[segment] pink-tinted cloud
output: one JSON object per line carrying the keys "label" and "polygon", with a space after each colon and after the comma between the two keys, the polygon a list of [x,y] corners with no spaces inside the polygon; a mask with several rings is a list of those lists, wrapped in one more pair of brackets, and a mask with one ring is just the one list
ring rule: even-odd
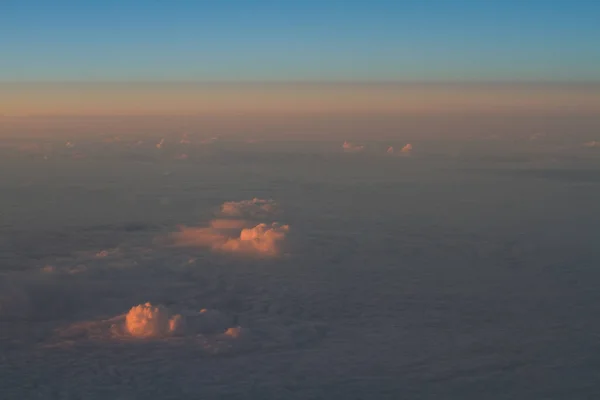
{"label": "pink-tinted cloud", "polygon": [[363,151],[366,148],[362,145],[358,145],[347,141],[345,141],[342,146],[343,151],[346,152],[351,153],[355,153]]}
{"label": "pink-tinted cloud", "polygon": [[134,337],[145,338],[156,338],[168,336],[183,330],[183,319],[181,315],[175,315],[171,316],[170,312],[164,306],[154,306],[150,303],[145,303],[131,308],[125,317],[125,329],[128,334]]}
{"label": "pink-tinted cloud", "polygon": [[225,202],[220,209],[220,217],[209,221],[208,226],[194,227],[181,226],[179,232],[171,233],[167,239],[167,243],[174,246],[193,247],[205,247],[216,251],[251,255],[276,256],[280,254],[287,235],[290,229],[288,225],[283,225],[276,222],[266,223],[251,222],[259,218],[267,218],[276,212],[276,203],[272,200],[255,199],[232,202]]}
{"label": "pink-tinted cloud", "polygon": [[170,236],[170,241],[172,245],[186,247],[206,247],[216,251],[271,256],[276,256],[280,254],[282,245],[289,230],[289,226],[276,223],[268,224],[262,223],[253,227],[241,229],[237,235],[229,232],[230,227],[225,228],[205,227],[197,228],[181,227],[179,232],[172,233]]}
{"label": "pink-tinted cloud", "polygon": [[406,144],[401,150],[402,153],[406,154],[410,154],[412,152],[413,148],[413,146],[409,143],[410,144]]}

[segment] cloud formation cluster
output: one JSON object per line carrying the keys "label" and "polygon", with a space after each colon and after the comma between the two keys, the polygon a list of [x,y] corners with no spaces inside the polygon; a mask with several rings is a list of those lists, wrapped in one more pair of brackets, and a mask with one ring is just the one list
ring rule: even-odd
{"label": "cloud formation cluster", "polygon": [[172,245],[187,247],[205,247],[215,251],[249,255],[276,256],[280,255],[287,235],[290,229],[288,225],[284,225],[277,222],[258,222],[257,219],[266,218],[276,213],[278,205],[272,200],[266,200],[255,198],[251,200],[225,202],[220,208],[220,216],[209,222],[208,226],[202,227],[191,227],[181,226],[178,232],[170,233],[168,242]]}

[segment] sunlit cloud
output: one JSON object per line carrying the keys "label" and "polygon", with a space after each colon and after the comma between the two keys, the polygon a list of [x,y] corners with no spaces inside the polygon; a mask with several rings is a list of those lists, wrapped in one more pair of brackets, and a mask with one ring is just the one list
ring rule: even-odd
{"label": "sunlit cloud", "polygon": [[344,152],[351,153],[355,153],[363,151],[366,147],[362,145],[358,145],[347,141],[344,141],[343,145],[342,143],[342,148]]}
{"label": "sunlit cloud", "polygon": [[276,256],[280,254],[282,245],[289,231],[289,226],[276,223],[268,224],[262,223],[253,227],[241,229],[237,235],[232,234],[228,231],[232,228],[224,228],[204,227],[199,228],[191,227],[180,227],[180,231],[170,234],[170,243],[175,246],[190,247],[204,247],[209,248],[215,251],[270,256]]}
{"label": "sunlit cloud", "polygon": [[225,202],[220,208],[220,217],[210,220],[207,226],[195,227],[180,226],[178,232],[171,233],[166,240],[168,245],[182,247],[204,247],[215,251],[250,255],[271,256],[277,256],[281,254],[283,245],[291,227],[275,222],[267,223],[255,221],[274,215],[277,210],[277,204],[272,200],[255,199],[232,202]]}
{"label": "sunlit cloud", "polygon": [[408,144],[407,144],[401,149],[401,153],[408,154],[412,153],[413,147],[410,143]]}
{"label": "sunlit cloud", "polygon": [[175,315],[171,316],[170,312],[163,306],[153,306],[148,302],[134,307],[126,314],[124,327],[127,333],[134,337],[146,338],[153,337],[164,337],[183,330],[183,319],[181,315]]}

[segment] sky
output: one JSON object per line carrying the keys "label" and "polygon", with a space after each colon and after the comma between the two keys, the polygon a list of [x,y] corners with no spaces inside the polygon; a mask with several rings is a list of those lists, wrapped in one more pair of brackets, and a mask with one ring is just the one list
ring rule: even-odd
{"label": "sky", "polygon": [[416,81],[509,81],[600,82],[600,2],[581,0],[505,0],[499,1],[455,0],[389,1],[377,0],[303,1],[231,0],[198,1],[114,0],[93,1],[1,0],[0,5],[0,82],[129,81]]}

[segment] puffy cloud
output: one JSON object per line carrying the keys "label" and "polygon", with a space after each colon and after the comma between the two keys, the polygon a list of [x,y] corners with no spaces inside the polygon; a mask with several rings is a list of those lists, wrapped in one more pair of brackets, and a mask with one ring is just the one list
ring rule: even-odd
{"label": "puffy cloud", "polygon": [[219,210],[222,217],[239,217],[237,218],[217,218],[210,221],[207,227],[193,227],[179,226],[179,232],[171,233],[167,239],[167,244],[184,247],[207,247],[214,251],[269,256],[275,256],[280,254],[282,245],[290,229],[288,225],[283,225],[276,222],[268,223],[257,223],[240,217],[255,219],[259,217],[265,217],[276,212],[276,203],[272,200],[255,199],[235,202],[225,202]]}
{"label": "puffy cloud", "polygon": [[600,141],[596,141],[594,140],[592,141],[591,141],[584,143],[584,146],[589,148],[593,148],[600,147]]}
{"label": "puffy cloud", "polygon": [[163,337],[182,331],[184,323],[182,316],[178,315],[171,316],[169,310],[162,306],[153,306],[148,301],[147,303],[136,306],[129,311],[125,317],[125,328],[127,333],[134,337],[146,338]]}
{"label": "puffy cloud", "polygon": [[223,216],[254,218],[265,217],[274,214],[277,210],[277,204],[272,200],[255,198],[251,200],[236,201],[226,202],[222,205],[220,211]]}
{"label": "puffy cloud", "polygon": [[286,235],[289,231],[289,226],[276,223],[269,225],[262,223],[252,228],[243,229],[239,238],[229,238],[220,248],[221,250],[234,252],[249,253],[256,253],[275,256],[280,253],[281,244],[285,239]]}
{"label": "puffy cloud", "polygon": [[180,232],[170,234],[171,243],[176,246],[193,247],[208,247],[215,251],[272,256],[278,255],[281,250],[281,246],[284,241],[289,230],[289,226],[276,223],[268,224],[262,223],[250,228],[241,229],[239,235],[229,235],[226,230],[234,229],[229,227],[223,227],[222,222],[215,224],[222,227],[217,228],[213,227],[199,228],[180,227]]}
{"label": "puffy cloud", "polygon": [[410,144],[406,144],[401,150],[402,153],[406,154],[410,154],[412,152],[413,148],[413,146],[409,143]]}
{"label": "puffy cloud", "polygon": [[359,145],[346,141],[342,144],[342,149],[345,151],[343,152],[354,153],[363,151],[365,147],[363,145]]}
{"label": "puffy cloud", "polygon": [[389,154],[393,154],[394,153],[394,149],[391,145],[390,148],[389,146],[386,152]]}

